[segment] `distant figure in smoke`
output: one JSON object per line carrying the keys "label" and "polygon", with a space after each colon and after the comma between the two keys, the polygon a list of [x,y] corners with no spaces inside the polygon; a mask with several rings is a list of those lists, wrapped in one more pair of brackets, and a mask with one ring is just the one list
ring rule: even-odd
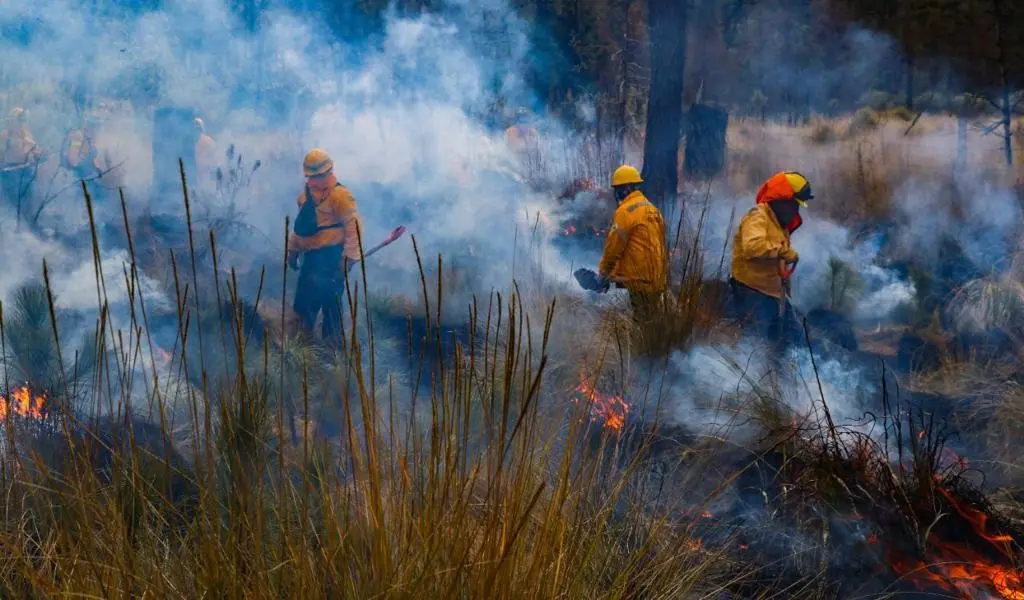
{"label": "distant figure in smoke", "polygon": [[338,182],[333,172],[333,161],[323,149],[313,149],[305,157],[303,167],[307,185],[298,198],[299,211],[289,243],[289,262],[292,268],[298,268],[298,258],[303,257],[298,281],[294,309],[307,331],[312,331],[318,314],[323,311],[322,335],[325,340],[336,344],[342,334],[341,305],[346,275],[356,261],[361,259],[359,240],[362,224],[354,196]]}
{"label": "distant figure in smoke", "polygon": [[514,124],[506,130],[505,135],[508,146],[516,153],[523,156],[527,156],[536,151],[539,137],[536,129],[529,124],[529,112],[524,106],[517,110]]}
{"label": "distant figure in smoke", "polygon": [[798,209],[814,198],[808,180],[801,174],[794,172],[781,172],[768,179],[758,192],[755,207],[744,216],[734,237],[730,285],[736,310],[753,321],[757,332],[773,349],[772,356],[779,357],[798,332],[788,296],[788,278],[800,257],[790,244],[790,237],[803,223]]}
{"label": "distant figure in smoke", "polygon": [[9,114],[10,124],[0,132],[0,193],[7,204],[20,209],[23,202],[31,197],[38,164],[43,153],[34,140],[27,123],[27,111],[20,107],[14,107]]}
{"label": "distant figure in smoke", "polygon": [[615,170],[612,177],[612,187],[618,206],[614,214],[613,222],[607,236],[603,253],[598,269],[599,285],[606,291],[612,282],[628,290],[634,316],[639,323],[647,323],[656,317],[662,304],[667,286],[667,255],[664,220],[660,212],[645,196],[639,187],[643,180],[638,170],[632,166],[624,165]]}
{"label": "distant figure in smoke", "polygon": [[197,171],[197,183],[202,190],[212,192],[216,184],[217,160],[216,153],[217,148],[215,140],[205,132],[205,122],[198,117],[193,120],[199,137],[195,145],[195,159]]}
{"label": "distant figure in smoke", "polygon": [[106,201],[109,190],[99,180],[109,171],[100,155],[100,150],[97,143],[98,131],[103,121],[96,115],[91,115],[86,118],[84,127],[73,130],[67,135],[61,155],[61,163],[63,167],[71,171],[75,179],[80,181],[93,182],[93,186],[87,184],[94,201],[99,205]]}
{"label": "distant figure in smoke", "polygon": [[95,179],[102,175],[104,170],[96,140],[101,121],[98,116],[92,115],[87,118],[83,127],[69,132],[62,155],[62,164],[67,168],[72,171],[76,179],[84,180]]}

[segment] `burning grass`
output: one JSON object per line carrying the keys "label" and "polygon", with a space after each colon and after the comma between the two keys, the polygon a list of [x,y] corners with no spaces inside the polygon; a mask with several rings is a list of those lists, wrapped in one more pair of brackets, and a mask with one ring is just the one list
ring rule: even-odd
{"label": "burning grass", "polygon": [[[399,349],[374,326],[374,303],[365,290],[365,271],[346,308],[345,347],[333,352],[289,331],[285,299],[243,305],[220,271],[199,273],[190,237],[188,255],[172,262],[176,333],[169,351],[153,346],[143,302],[132,303],[131,327],[119,332],[102,319],[95,335],[97,373],[75,396],[94,400],[114,392],[103,420],[66,401],[68,364],[57,343],[47,358],[58,374],[40,406],[31,385],[8,392],[4,410],[32,419],[59,411],[65,425],[49,433],[63,454],[59,461],[30,444],[6,446],[0,485],[11,509],[0,523],[0,544],[7,555],[0,589],[12,598],[64,595],[180,597],[639,598],[720,597],[825,598],[849,591],[848,555],[878,559],[856,573],[859,583],[904,581],[914,589],[1020,597],[1013,532],[971,488],[961,462],[950,458],[940,426],[895,404],[875,424],[843,429],[824,416],[805,420],[779,404],[777,391],[759,391],[754,407],[757,443],[739,453],[728,440],[679,435],[641,418],[644,412],[620,379],[640,353],[657,357],[701,339],[716,324],[719,297],[706,282],[697,247],[675,246],[674,287],[655,325],[596,318],[599,331],[567,332],[554,325],[577,308],[525,297],[516,288],[471,305],[464,336],[455,336],[442,318],[447,292],[440,282],[432,293],[422,268],[423,316]],[[62,330],[47,286],[33,305],[48,309],[4,317],[5,369],[31,366],[32,344],[15,345],[9,336],[30,334],[31,324],[54,340]],[[143,295],[134,263],[124,272],[131,293]],[[169,401],[176,386],[186,400],[183,423]],[[597,368],[580,370],[575,357],[594,358]],[[754,513],[762,528],[734,524]],[[134,377],[147,381],[141,402]],[[145,412],[150,428],[134,425]]]}

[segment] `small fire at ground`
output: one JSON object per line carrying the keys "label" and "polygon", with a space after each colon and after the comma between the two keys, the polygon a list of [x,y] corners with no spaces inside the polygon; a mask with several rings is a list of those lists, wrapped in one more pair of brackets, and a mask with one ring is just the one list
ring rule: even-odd
{"label": "small fire at ground", "polygon": [[606,228],[603,228],[592,225],[582,225],[578,226],[574,224],[568,224],[563,228],[562,233],[563,236],[572,236],[589,237],[602,238],[606,236],[608,231]]}
{"label": "small fire at ground", "polygon": [[573,401],[579,401],[580,396],[591,405],[591,421],[602,421],[605,428],[615,431],[619,431],[624,427],[631,405],[625,401],[622,396],[604,394],[598,391],[582,372],[580,378],[580,384],[575,388],[576,396]]}
{"label": "small fire at ground", "polygon": [[1012,536],[988,533],[988,515],[955,498],[946,489],[937,488],[952,505],[963,521],[969,524],[972,534],[989,544],[994,553],[1003,556],[1004,560],[994,560],[963,543],[930,538],[926,560],[899,556],[890,557],[890,562],[895,571],[922,590],[940,589],[965,599],[997,597],[1009,600],[1024,600],[1024,572],[1017,567],[1015,554],[1011,546],[1013,540]]}
{"label": "small fire at ground", "polygon": [[43,412],[46,402],[46,397],[45,393],[38,395],[32,393],[28,386],[24,385],[10,392],[10,397],[0,395],[0,421],[5,420],[10,415],[16,415],[29,418],[39,419],[43,419]]}

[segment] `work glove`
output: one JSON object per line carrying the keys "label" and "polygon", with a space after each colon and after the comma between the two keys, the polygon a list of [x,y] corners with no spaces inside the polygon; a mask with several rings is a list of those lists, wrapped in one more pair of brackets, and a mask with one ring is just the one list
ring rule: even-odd
{"label": "work glove", "polygon": [[787,264],[795,266],[799,261],[799,255],[793,247],[788,247],[781,252],[780,253],[780,258],[784,260]]}
{"label": "work glove", "polygon": [[289,267],[293,270],[299,270],[299,253],[295,252],[290,252],[288,260]]}

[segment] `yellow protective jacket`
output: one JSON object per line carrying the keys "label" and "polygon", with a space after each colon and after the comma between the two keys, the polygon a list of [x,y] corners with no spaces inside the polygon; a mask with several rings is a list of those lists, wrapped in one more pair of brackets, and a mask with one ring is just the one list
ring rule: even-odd
{"label": "yellow protective jacket", "polygon": [[613,223],[606,239],[604,250],[599,266],[600,275],[609,280],[621,284],[632,292],[661,293],[667,288],[667,274],[668,270],[664,220],[659,210],[639,191],[635,191],[622,202],[615,211]]}
{"label": "yellow protective jacket", "polygon": [[[351,261],[357,260],[361,257],[357,227],[362,231],[362,221],[353,195],[342,185],[333,185],[328,192],[310,193],[316,205],[316,217],[319,228],[343,223],[341,227],[320,230],[312,236],[306,237],[291,233],[289,249],[300,252],[333,246],[343,246],[343,256]],[[298,197],[297,203],[300,208],[306,201],[305,189]]]}
{"label": "yellow protective jacket", "polygon": [[[76,169],[94,167],[96,171],[101,172],[104,170],[104,166],[100,159],[99,153],[93,138],[87,135],[83,129],[73,130],[69,135],[69,139],[66,158],[67,163]],[[88,165],[86,161],[90,159],[92,164]]]}
{"label": "yellow protective jacket", "polygon": [[769,204],[765,202],[757,205],[744,216],[734,236],[732,261],[731,265],[732,277],[738,282],[774,298],[780,298],[782,294],[782,281],[780,273],[781,260],[780,255],[790,248],[790,234],[782,227]]}
{"label": "yellow protective jacket", "polygon": [[6,129],[0,132],[0,166],[7,167],[30,164],[39,159],[42,153],[28,129]]}

